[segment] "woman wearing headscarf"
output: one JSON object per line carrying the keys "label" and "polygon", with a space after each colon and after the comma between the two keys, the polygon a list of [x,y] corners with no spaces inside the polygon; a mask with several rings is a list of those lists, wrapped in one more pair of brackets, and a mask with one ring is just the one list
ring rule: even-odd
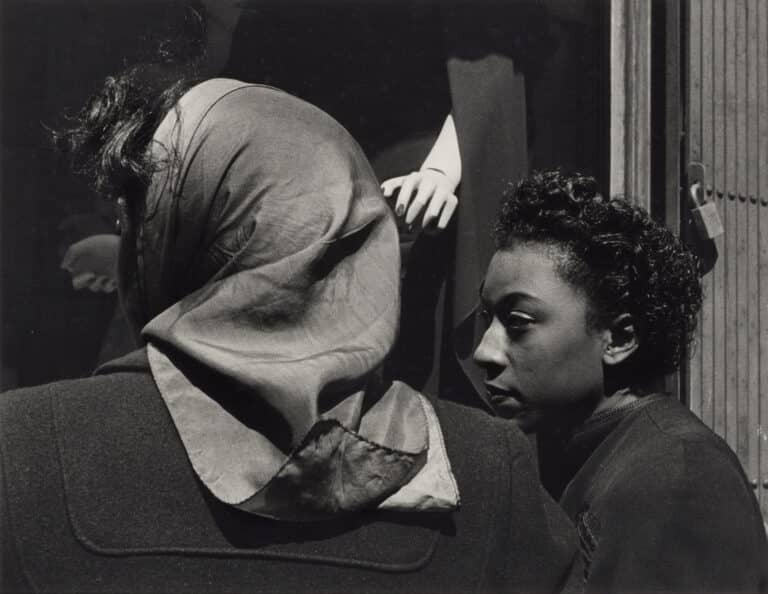
{"label": "woman wearing headscarf", "polygon": [[255,591],[552,591],[568,587],[579,563],[570,524],[539,487],[528,442],[517,428],[452,403],[433,405],[406,384],[384,382],[377,371],[395,339],[399,306],[396,229],[367,160],[347,132],[324,112],[276,89],[219,78],[197,84],[136,68],[108,82],[83,111],[81,124],[64,135],[80,168],[92,174],[101,193],[116,197],[122,226],[118,289],[127,315],[141,335],[144,348],[100,368],[94,377],[9,393],[0,398],[2,481],[2,591]]}

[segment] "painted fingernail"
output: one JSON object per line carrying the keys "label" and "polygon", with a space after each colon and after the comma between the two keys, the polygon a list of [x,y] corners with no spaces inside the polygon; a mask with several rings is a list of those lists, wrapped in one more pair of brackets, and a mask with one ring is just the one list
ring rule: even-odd
{"label": "painted fingernail", "polygon": [[404,214],[405,210],[404,205],[400,204],[401,205],[397,205],[396,210],[396,212],[395,210],[397,216],[401,216]]}

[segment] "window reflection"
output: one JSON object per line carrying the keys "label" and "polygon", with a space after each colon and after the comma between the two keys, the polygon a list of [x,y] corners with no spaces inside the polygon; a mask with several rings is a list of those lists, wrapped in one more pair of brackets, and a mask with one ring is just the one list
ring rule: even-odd
{"label": "window reflection", "polygon": [[[54,150],[45,126],[61,125],[61,114],[79,107],[102,78],[150,55],[158,39],[169,38],[208,45],[207,72],[280,87],[322,107],[346,126],[367,152],[381,180],[419,168],[448,113],[454,113],[467,169],[461,181],[459,208],[473,206],[480,253],[471,265],[482,275],[483,250],[490,248],[485,230],[495,210],[498,186],[533,168],[560,166],[602,175],[606,164],[604,3],[566,0],[455,3],[418,0],[355,3],[326,0],[299,3],[270,0],[248,0],[223,10],[220,3],[192,3],[207,20],[208,36],[186,17],[188,3],[72,0],[66,3],[7,0],[2,11],[2,208],[1,226],[2,270],[2,388],[37,384],[60,378],[88,375],[98,362],[130,349],[114,291],[74,288],[72,271],[60,267],[69,247],[88,237],[114,233],[115,208],[74,177]],[[410,351],[394,356],[410,363],[414,382],[425,384],[446,381],[446,370],[435,370],[444,348],[435,336],[451,330],[459,315],[461,274],[452,261],[432,262],[430,278],[420,275],[410,290],[412,311],[404,313]],[[419,235],[401,228],[403,254],[407,262]],[[512,121],[518,122],[506,140],[493,136]],[[436,309],[425,334],[415,322]],[[456,245],[445,250],[447,260],[455,257]],[[504,174],[488,186],[489,180],[503,168]],[[440,296],[446,282],[456,285]],[[418,267],[418,252],[408,266]],[[499,72],[509,80],[492,79]]]}

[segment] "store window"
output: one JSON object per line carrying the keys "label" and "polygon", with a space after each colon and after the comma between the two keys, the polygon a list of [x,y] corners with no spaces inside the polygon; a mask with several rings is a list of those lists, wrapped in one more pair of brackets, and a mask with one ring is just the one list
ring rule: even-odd
{"label": "store window", "polygon": [[[221,2],[51,1],[7,0],[2,6],[2,141],[1,249],[2,388],[36,384],[61,378],[87,375],[98,363],[130,348],[112,285],[92,286],[61,265],[70,246],[90,236],[114,234],[112,206],[95,195],[82,180],[72,175],[54,149],[47,128],[63,125],[62,115],[77,109],[104,77],[132,63],[150,58],[159,39],[186,39],[196,52],[195,35],[208,50],[207,73],[278,86],[321,107],[341,122],[363,146],[381,180],[419,168],[448,114],[453,113],[466,166],[459,190],[460,208],[475,213],[479,248],[471,265],[481,270],[490,245],[486,232],[504,185],[533,169],[559,167],[606,177],[608,135],[606,3],[583,0],[441,2],[420,0],[366,2],[247,0],[229,6]],[[202,16],[208,34],[185,16],[190,6]],[[447,311],[464,297],[455,295],[442,305],[445,318],[460,315]],[[447,282],[456,282],[456,270],[446,265]],[[430,361],[441,356],[437,340]]]}

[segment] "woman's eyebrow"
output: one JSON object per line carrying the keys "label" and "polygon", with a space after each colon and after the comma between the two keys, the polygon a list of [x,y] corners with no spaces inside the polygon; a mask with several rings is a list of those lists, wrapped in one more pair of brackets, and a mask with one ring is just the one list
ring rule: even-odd
{"label": "woman's eyebrow", "polygon": [[534,305],[542,301],[534,295],[521,291],[514,291],[505,295],[497,301],[495,308],[502,308],[517,305],[521,302],[529,302]]}
{"label": "woman's eyebrow", "polygon": [[[534,295],[523,291],[513,291],[500,298],[494,307],[498,307],[504,305],[510,305],[522,300],[529,300],[535,302],[540,302],[541,300]],[[484,304],[488,301],[483,294],[485,285],[485,281],[482,281],[480,285],[478,293],[480,302]]]}

